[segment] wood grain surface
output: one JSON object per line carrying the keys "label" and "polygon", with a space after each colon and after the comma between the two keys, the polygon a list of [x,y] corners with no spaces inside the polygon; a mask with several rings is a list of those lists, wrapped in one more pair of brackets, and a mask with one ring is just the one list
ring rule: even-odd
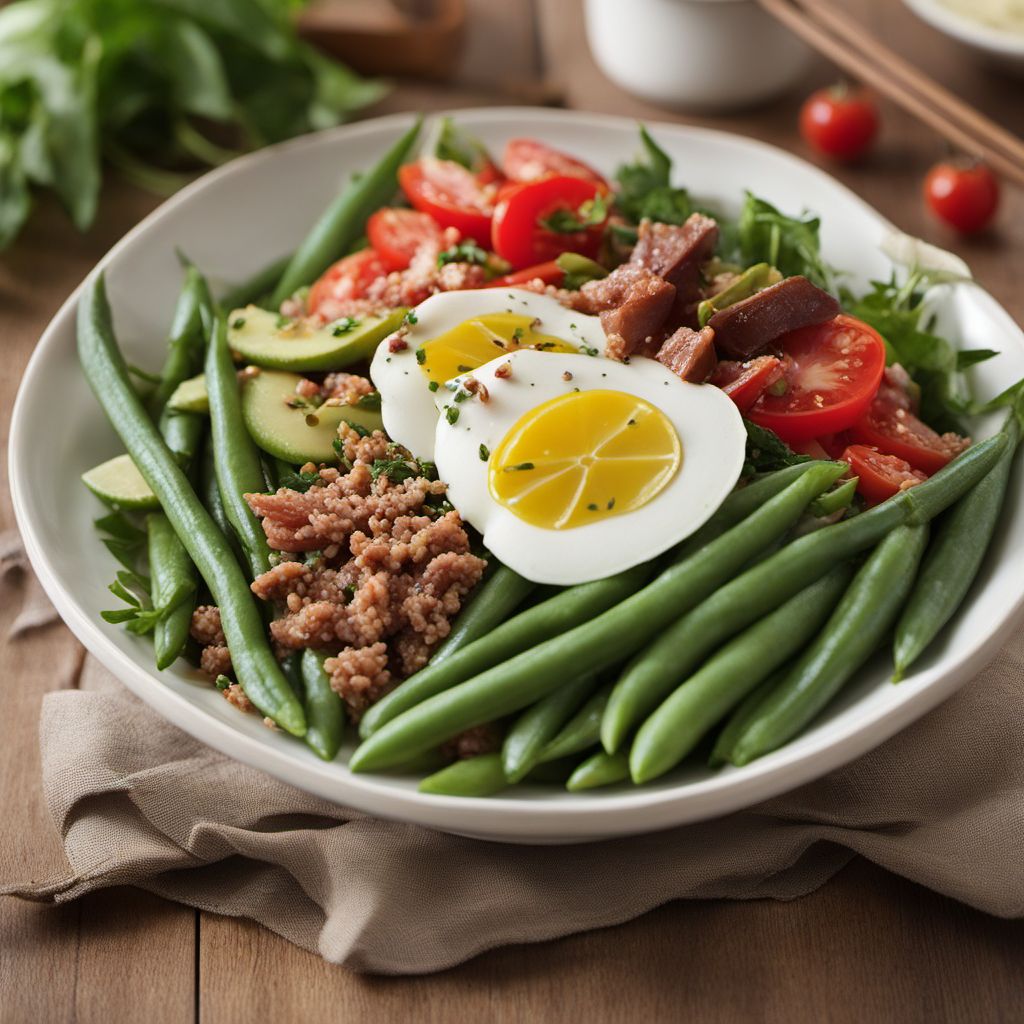
{"label": "wood grain surface", "polygon": [[[56,911],[7,899],[0,902],[0,1022],[161,1022],[314,1021],[616,1021],[621,1019],[722,1021],[1008,1021],[1022,1019],[1024,924],[989,918],[857,860],[823,889],[795,903],[706,901],[671,904],[627,925],[534,946],[498,950],[442,975],[414,979],[361,977],[329,965],[252,923],[197,913],[134,890],[112,889]],[[381,109],[429,109],[494,102],[551,102],[650,119],[686,120],[753,135],[808,157],[794,130],[798,95],[758,111],[718,118],[680,117],[630,98],[608,83],[593,64],[582,39],[581,0],[473,0],[467,50],[453,87],[401,85]],[[40,790],[36,731],[41,697],[56,688],[94,685],[81,648],[61,624],[0,645],[6,726],[0,749],[0,880],[48,877],[61,869],[62,855]],[[153,198],[114,181],[107,188],[96,230],[82,239],[48,201],[21,240],[0,258],[0,328],[6,371],[0,378],[0,470],[5,480],[8,420],[18,380],[38,335],[66,296],[110,245],[157,203]],[[1024,321],[1024,194],[1008,193],[997,231],[968,243],[953,239],[926,217],[920,196],[921,174],[944,150],[940,139],[888,107],[877,156],[862,167],[830,169],[902,228],[963,254],[982,283]],[[1011,129],[1024,133],[1023,83],[982,71],[949,41],[915,20],[895,0],[850,0],[847,5],[894,46]],[[14,524],[6,487],[0,496],[0,531]],[[807,87],[834,77],[824,65],[810,76]],[[17,610],[1,607],[0,638]]]}

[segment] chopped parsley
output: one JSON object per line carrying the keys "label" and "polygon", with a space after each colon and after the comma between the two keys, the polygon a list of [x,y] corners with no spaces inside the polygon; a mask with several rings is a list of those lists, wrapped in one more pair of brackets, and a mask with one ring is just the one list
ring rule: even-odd
{"label": "chopped parsley", "polygon": [[410,325],[415,325],[418,321],[418,317],[414,309],[408,309],[403,318],[403,322]]}
{"label": "chopped parsley", "polygon": [[306,493],[310,488],[319,483],[321,479],[318,471],[302,472],[291,471],[281,474],[277,486],[302,493]]}
{"label": "chopped parsley", "polygon": [[419,365],[423,365],[426,360],[426,353],[424,348],[420,347],[415,350],[415,356],[416,360]]}
{"label": "chopped parsley", "polygon": [[607,510],[613,510],[615,503],[615,499],[613,496],[608,502],[606,506]]}
{"label": "chopped parsley", "polygon": [[808,461],[811,456],[795,453],[772,431],[745,419],[744,424],[747,432],[746,459],[742,472],[745,476],[760,472],[769,472]]}
{"label": "chopped parsley", "polygon": [[481,443],[478,450],[480,460],[486,462],[490,456],[490,452],[486,445]]}
{"label": "chopped parsley", "polygon": [[439,383],[435,380],[431,380],[428,384],[428,388],[431,392],[435,392],[439,390]]}
{"label": "chopped parsley", "polygon": [[466,263],[478,265],[486,265],[488,257],[487,252],[472,240],[465,240],[439,253],[436,264],[439,268],[451,263]]}
{"label": "chopped parsley", "polygon": [[236,330],[243,328],[247,320],[243,317],[236,317],[231,323],[231,327]]}
{"label": "chopped parsley", "polygon": [[356,421],[348,419],[344,419],[343,422],[357,433],[358,436],[362,438],[370,436],[370,430]]}
{"label": "chopped parsley", "polygon": [[291,323],[291,319],[282,314],[278,314],[276,318],[275,325],[276,329],[280,330],[287,326]]}
{"label": "chopped parsley", "polygon": [[342,336],[350,332],[359,326],[359,320],[351,316],[346,316],[334,322],[331,327],[331,332],[333,336],[338,337]]}
{"label": "chopped parsley", "polygon": [[379,391],[373,391],[359,397],[357,401],[354,403],[355,407],[361,409],[369,411],[380,411],[381,407],[381,396]]}
{"label": "chopped parsley", "polygon": [[592,199],[587,200],[575,210],[563,207],[556,209],[546,216],[538,219],[539,226],[551,232],[559,234],[572,234],[601,225],[606,221],[608,214],[608,202],[604,196],[598,195]]}
{"label": "chopped parsley", "polygon": [[520,342],[524,336],[524,331],[522,327],[516,327],[512,333],[512,340],[516,342]]}
{"label": "chopped parsley", "polygon": [[450,405],[445,407],[445,414],[447,422],[451,425],[453,425],[459,420],[460,411],[457,406]]}
{"label": "chopped parsley", "polygon": [[598,511],[598,505],[593,503],[591,503],[587,505],[588,510],[593,511]]}
{"label": "chopped parsley", "polygon": [[375,459],[370,468],[371,477],[374,482],[381,476],[386,476],[391,482],[396,484],[419,475],[420,467],[415,463],[402,458],[392,459]]}
{"label": "chopped parsley", "polygon": [[519,464],[504,467],[504,472],[513,472],[534,470],[535,466],[533,462],[524,462]]}

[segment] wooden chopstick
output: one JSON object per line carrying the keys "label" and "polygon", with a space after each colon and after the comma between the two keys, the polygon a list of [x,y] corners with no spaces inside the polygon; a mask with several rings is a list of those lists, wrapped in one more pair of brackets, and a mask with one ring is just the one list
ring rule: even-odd
{"label": "wooden chopstick", "polygon": [[825,0],[758,0],[761,7],[809,44],[851,75],[885,96],[969,154],[983,159],[1001,176],[1024,186],[1024,141],[997,125],[879,42],[865,29]]}

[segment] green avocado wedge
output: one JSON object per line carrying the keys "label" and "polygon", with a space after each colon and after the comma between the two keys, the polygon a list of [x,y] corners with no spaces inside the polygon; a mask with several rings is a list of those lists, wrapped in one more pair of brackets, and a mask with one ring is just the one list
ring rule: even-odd
{"label": "green avocado wedge", "polygon": [[296,386],[302,378],[296,374],[280,371],[263,370],[245,380],[242,389],[242,415],[247,428],[256,444],[269,454],[295,465],[336,461],[337,456],[333,446],[340,423],[345,421],[371,432],[383,429],[380,412],[376,408],[359,405],[319,406],[297,404]]}
{"label": "green avocado wedge", "polygon": [[228,318],[228,342],[230,349],[245,361],[261,367],[302,372],[339,370],[371,357],[379,342],[400,327],[406,310],[396,309],[383,315],[360,317],[346,317],[321,327],[314,327],[301,320],[285,320],[272,311],[252,305],[232,311]]}

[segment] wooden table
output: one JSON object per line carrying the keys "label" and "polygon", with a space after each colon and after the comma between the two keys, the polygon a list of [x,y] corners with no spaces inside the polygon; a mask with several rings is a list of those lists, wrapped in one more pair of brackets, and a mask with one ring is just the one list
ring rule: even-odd
{"label": "wooden table", "polygon": [[[591,1021],[681,1019],[716,1021],[1007,1020],[1020,1017],[1024,924],[991,919],[857,860],[819,892],[793,903],[676,902],[625,926],[539,945],[494,951],[443,975],[416,979],[373,979],[330,966],[253,924],[192,911],[137,891],[117,888],[54,911],[7,900],[0,903],[0,1020],[122,1022],[279,1020]],[[559,94],[568,105],[653,119],[672,117],[619,93],[596,70],[581,39],[579,0],[477,0],[459,89],[401,87],[386,109],[431,108],[513,98],[521,102]],[[5,728],[0,750],[0,803],[5,827],[0,845],[0,879],[40,878],[60,870],[62,856],[40,793],[36,727],[41,696],[49,690],[89,684],[82,649],[61,624],[3,646]],[[7,372],[0,380],[4,459],[8,416],[20,373],[43,326],[100,255],[156,203],[153,198],[112,182],[105,195],[98,226],[87,239],[76,235],[53,205],[46,204],[18,244],[0,259],[0,329]],[[955,241],[925,218],[920,198],[921,173],[944,149],[930,133],[887,108],[884,138],[875,159],[837,175],[903,228],[957,250],[971,262],[979,278],[1020,319],[1024,319],[1024,196],[1009,194],[996,234],[968,243]],[[1015,130],[1024,130],[1022,85],[979,72],[950,43],[914,20],[893,0],[850,1],[892,43]],[[796,97],[762,111],[699,121],[760,137],[807,155],[794,132]],[[0,507],[0,530],[14,523],[5,489]],[[0,635],[5,635],[14,610],[0,608]]]}

